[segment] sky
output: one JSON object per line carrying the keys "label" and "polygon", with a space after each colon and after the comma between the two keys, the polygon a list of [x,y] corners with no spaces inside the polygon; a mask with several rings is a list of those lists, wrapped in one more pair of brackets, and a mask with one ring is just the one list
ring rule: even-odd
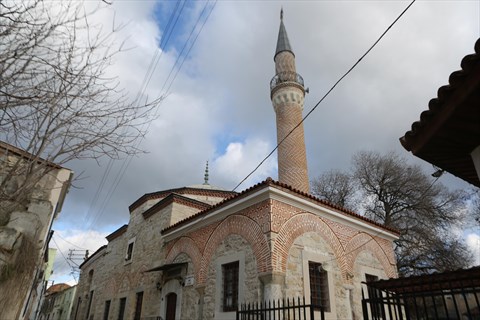
{"label": "sky", "polygon": [[[141,89],[145,75],[153,71],[145,93],[150,98],[167,95],[154,113],[158,117],[147,126],[148,131],[140,146],[144,153],[117,161],[74,161],[65,166],[74,171],[77,178],[66,199],[62,212],[53,225],[55,231],[53,247],[58,249],[51,281],[74,283],[66,258],[70,249],[94,251],[106,243],[105,236],[128,222],[129,216],[128,206],[145,193],[203,183],[206,161],[209,161],[209,183],[231,191],[276,145],[275,115],[270,100],[269,82],[274,75],[274,55],[280,20],[280,8],[284,9],[284,22],[296,59],[297,71],[304,79],[309,91],[305,99],[304,116],[333,85],[365,52],[408,5],[410,1],[192,1],[186,3],[174,1],[139,1],[113,0],[111,5],[105,4],[90,19],[107,30],[117,23],[125,26],[114,35],[119,42],[124,41],[128,49],[117,56],[108,73],[117,78],[133,100]],[[350,167],[352,155],[361,150],[384,152],[395,151],[412,163],[421,165],[427,172],[435,172],[431,165],[417,159],[400,145],[399,140],[428,106],[429,99],[435,98],[439,87],[448,84],[449,75],[460,68],[460,61],[466,55],[474,52],[473,47],[480,34],[480,1],[425,1],[415,2],[378,44],[314,111],[304,123],[308,165],[310,180],[329,170],[346,170]],[[269,177],[277,179],[276,155],[270,158],[248,179],[235,190],[240,191]],[[480,264],[480,230],[464,230],[465,238],[476,258],[476,264]],[[439,180],[449,187],[467,190],[472,187],[449,174]],[[175,9],[183,8],[177,22],[168,23]],[[151,61],[154,56],[160,57],[152,70]]]}

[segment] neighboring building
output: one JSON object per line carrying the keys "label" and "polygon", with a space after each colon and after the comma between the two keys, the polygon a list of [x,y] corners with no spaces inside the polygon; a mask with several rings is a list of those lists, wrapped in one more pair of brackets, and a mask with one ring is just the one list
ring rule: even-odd
{"label": "neighboring building", "polygon": [[[51,235],[51,227],[53,220],[61,210],[64,199],[70,185],[72,175],[71,171],[37,157],[4,142],[0,142],[0,289],[0,319],[28,319],[33,318],[44,288],[45,272],[49,260],[48,245]],[[26,186],[25,181],[31,183]]]}
{"label": "neighboring building", "polygon": [[449,78],[449,84],[438,88],[438,97],[431,99],[428,105],[429,109],[421,113],[420,120],[412,124],[412,129],[406,132],[404,136],[400,138],[401,143],[406,150],[411,152],[416,156],[480,188],[480,38],[475,45],[475,53],[465,56],[461,63],[461,70],[453,72]]}
{"label": "neighboring building", "polygon": [[37,319],[42,320],[66,320],[70,319],[71,311],[76,290],[76,286],[71,286],[64,283],[56,284],[51,286],[46,290],[45,297],[43,301],[41,309]]}
{"label": "neighboring building", "polygon": [[286,138],[287,134],[300,122],[305,92],[302,79],[295,71],[295,57],[291,48],[282,19],[275,54],[276,75],[271,82],[271,97],[277,117],[278,142],[283,141],[279,150],[279,182],[268,179],[240,193],[231,192],[209,185],[207,172],[204,184],[149,193],[141,197],[130,206],[130,221],[107,237],[108,243],[83,262],[71,319],[235,319],[235,312],[241,303],[296,297],[301,297],[325,308],[327,319],[358,319],[362,318],[361,295],[361,281],[397,277],[393,241],[399,238],[397,232],[345,209],[321,200],[310,195],[302,125]]}
{"label": "neighboring building", "polygon": [[[45,255],[44,260],[44,265],[43,269],[39,268],[40,270],[44,270],[43,275],[43,281],[38,281],[37,289],[35,287],[35,295],[36,299],[32,303],[30,314],[28,317],[30,319],[38,319],[38,315],[41,307],[43,303],[50,278],[50,277],[53,272],[53,265],[56,257],[57,249],[53,248],[48,248]],[[53,235],[53,231],[51,231],[51,235]]]}

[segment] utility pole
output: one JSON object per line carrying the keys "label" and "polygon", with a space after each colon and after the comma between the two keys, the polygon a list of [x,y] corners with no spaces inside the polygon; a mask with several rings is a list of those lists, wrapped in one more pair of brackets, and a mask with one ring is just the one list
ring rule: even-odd
{"label": "utility pole", "polygon": [[68,258],[67,258],[72,264],[70,265],[72,270],[71,273],[74,277],[78,276],[80,272],[79,265],[81,262],[87,259],[89,254],[89,250],[69,249]]}

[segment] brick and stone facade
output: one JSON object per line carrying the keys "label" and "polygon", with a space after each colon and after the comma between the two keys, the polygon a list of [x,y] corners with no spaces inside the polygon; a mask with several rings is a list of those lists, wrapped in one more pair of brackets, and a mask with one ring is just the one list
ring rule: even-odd
{"label": "brick and stone facade", "polygon": [[[118,319],[122,297],[126,299],[124,317],[129,320],[134,317],[138,293],[143,292],[141,319],[160,317],[166,320],[167,296],[173,292],[176,296],[176,319],[234,319],[235,312],[222,312],[222,264],[239,261],[238,303],[304,296],[309,300],[308,261],[321,262],[328,274],[331,311],[327,313],[327,319],[361,319],[361,281],[365,281],[365,274],[372,274],[381,278],[396,277],[396,269],[392,243],[397,237],[397,233],[344,209],[333,206],[281,183],[268,179],[263,182],[239,194],[229,193],[229,197],[203,210],[198,209],[198,203],[188,201],[188,192],[156,198],[157,204],[138,205],[131,213],[130,222],[107,237],[109,242],[81,265],[82,271],[71,319],[87,319],[87,313],[95,319],[104,317],[106,303],[110,300],[109,319]],[[133,243],[132,257],[126,261],[128,248]],[[204,190],[214,195],[216,190]],[[145,204],[153,200],[145,198]]]}
{"label": "brick and stone facade", "polygon": [[304,297],[310,302],[311,289],[310,270],[322,272],[323,297],[330,305],[325,319],[361,319],[361,283],[369,275],[380,278],[397,277],[396,266],[392,242],[398,238],[398,233],[352,212],[310,196],[303,126],[299,125],[288,138],[284,139],[294,127],[301,123],[304,94],[303,80],[296,74],[294,58],[282,20],[275,58],[277,76],[272,79],[271,90],[272,101],[277,117],[279,182],[268,179],[238,194],[213,188],[207,184],[191,187],[173,189],[146,194],[130,205],[130,221],[107,237],[108,243],[83,263],[72,319],[162,319],[166,320],[195,319],[235,319],[238,304],[268,301],[285,298]]}

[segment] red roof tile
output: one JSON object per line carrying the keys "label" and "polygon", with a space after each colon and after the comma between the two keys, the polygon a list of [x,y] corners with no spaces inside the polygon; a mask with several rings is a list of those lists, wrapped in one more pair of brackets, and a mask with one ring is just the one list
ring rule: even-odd
{"label": "red roof tile", "polygon": [[173,193],[180,194],[205,195],[215,197],[228,197],[237,194],[236,192],[223,190],[206,189],[186,187],[177,188],[159,191],[151,193],[148,193],[142,196],[129,206],[130,213],[141,205],[145,202],[149,200],[162,198],[167,196]]}
{"label": "red roof tile", "polygon": [[400,138],[400,142],[406,150],[410,151],[416,156],[439,167],[476,186],[480,187],[480,182],[470,154],[480,143],[480,38],[475,45],[475,53],[465,56],[461,63],[461,70],[451,73],[449,80],[449,85],[443,86],[438,89],[437,97],[430,100],[427,110],[421,113],[420,120],[413,123],[410,130],[406,132],[404,136]]}
{"label": "red roof tile", "polygon": [[393,228],[387,227],[352,211],[318,198],[310,194],[298,190],[286,184],[275,181],[269,177],[264,181],[257,184],[247,189],[236,195],[226,199],[209,208],[187,218],[171,226],[166,228],[161,231],[162,234],[175,229],[191,221],[209,214],[217,209],[222,207],[246,196],[254,191],[267,186],[274,186],[283,188],[295,194],[312,200],[320,204],[343,214],[359,219],[388,231],[399,234],[399,231]]}

